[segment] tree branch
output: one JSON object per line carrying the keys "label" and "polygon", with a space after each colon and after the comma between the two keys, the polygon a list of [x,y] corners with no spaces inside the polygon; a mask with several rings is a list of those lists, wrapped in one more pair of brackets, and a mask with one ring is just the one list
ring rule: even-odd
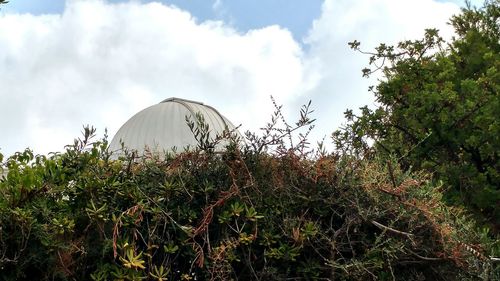
{"label": "tree branch", "polygon": [[395,229],[384,225],[374,220],[371,220],[370,222],[381,229],[389,231],[397,234],[406,236],[407,237],[411,240],[413,241],[414,234],[413,234],[406,232],[398,230]]}

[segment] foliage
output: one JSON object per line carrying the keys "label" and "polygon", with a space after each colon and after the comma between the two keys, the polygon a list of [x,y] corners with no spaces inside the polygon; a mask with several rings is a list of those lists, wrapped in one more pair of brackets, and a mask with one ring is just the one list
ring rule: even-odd
{"label": "foliage", "polygon": [[[351,157],[309,150],[305,138],[295,146],[290,135],[311,124],[309,106],[303,107],[301,119],[295,126],[287,125],[278,107],[262,138],[247,132],[250,140],[240,145],[235,134],[226,134],[226,138],[206,139],[206,126],[196,126],[202,121],[191,122],[192,130],[198,133],[201,143],[197,149],[175,155],[135,157],[133,153],[116,160],[107,152],[107,140],[93,141],[94,129],[86,127],[80,138],[63,153],[49,156],[34,156],[29,149],[4,161],[10,172],[0,183],[0,280],[376,280],[489,280],[500,277],[500,270],[490,257],[499,254],[499,242],[488,238],[488,231],[477,231],[460,208],[444,206],[441,202],[441,194],[424,173],[410,174],[400,169],[396,162],[378,159],[358,160]],[[217,153],[212,149],[221,141],[226,141],[226,151]]]}
{"label": "foliage", "polygon": [[[434,29],[427,30],[424,39],[400,42],[396,47],[382,44],[372,53],[361,52],[370,55],[370,68],[363,69],[363,75],[368,76],[377,71],[382,71],[384,79],[375,87],[369,88],[376,96],[378,107],[373,109],[364,106],[358,116],[351,109],[345,113],[349,124],[343,129],[333,134],[338,148],[353,155],[364,156],[374,150],[388,158],[395,157],[404,169],[418,170],[425,169],[433,173],[436,179],[442,181],[447,192],[447,199],[481,213],[485,219],[498,228],[500,224],[500,163],[499,159],[500,143],[500,91],[500,33],[499,29],[500,1],[487,1],[482,9],[468,7],[450,20],[457,36],[447,45]],[[360,42],[354,41],[349,45],[359,51]]]}
{"label": "foliage", "polygon": [[[0,179],[0,280],[385,280],[500,280],[500,242],[487,228],[479,230],[461,206],[446,206],[441,198],[449,185],[473,206],[492,216],[498,211],[494,201],[498,193],[498,77],[498,2],[491,1],[483,10],[467,9],[451,20],[459,36],[447,47],[435,30],[429,30],[423,40],[401,42],[397,48],[381,45],[369,60],[384,72],[386,80],[373,89],[381,106],[374,111],[363,107],[361,117],[347,111],[349,123],[345,130],[334,133],[339,151],[332,153],[310,149],[307,136],[313,127],[309,105],[302,107],[300,120],[292,125],[285,120],[278,104],[270,123],[264,127],[262,136],[247,132],[245,142],[240,141],[240,136],[229,131],[213,138],[200,115],[187,122],[198,142],[198,147],[180,153],[163,155],[126,153],[117,160],[108,150],[106,138],[94,142],[94,128],[85,127],[82,138],[67,146],[65,152],[36,156],[28,149],[4,160],[0,153],[0,167],[8,168],[8,174]],[[352,42],[352,47],[358,49],[360,42]],[[435,173],[421,172],[421,167]],[[374,72],[365,68],[364,75]]]}

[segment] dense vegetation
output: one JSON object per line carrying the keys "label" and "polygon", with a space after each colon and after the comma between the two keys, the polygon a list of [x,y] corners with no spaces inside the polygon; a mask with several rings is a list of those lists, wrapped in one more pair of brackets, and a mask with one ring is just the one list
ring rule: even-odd
{"label": "dense vegetation", "polygon": [[[137,158],[130,154],[121,161],[110,160],[106,141],[91,142],[92,129],[86,128],[84,138],[67,147],[66,152],[49,157],[33,156],[29,150],[6,159],[10,174],[0,184],[0,280],[229,280],[434,280],[491,280],[500,276],[499,270],[489,256],[498,254],[499,245],[484,232],[477,232],[460,208],[445,206],[441,201],[441,194],[426,173],[409,174],[401,170],[395,162],[386,162],[376,158],[360,160],[335,154],[308,154],[304,143],[285,149],[282,136],[287,136],[291,129],[278,130],[270,124],[268,138],[257,138],[245,148],[238,149],[234,136],[225,153],[212,152],[209,142],[202,143],[199,149],[163,159],[153,156]],[[203,131],[196,134],[205,140]],[[302,125],[310,122],[304,118]]]}
{"label": "dense vegetation", "polygon": [[[443,181],[448,201],[467,206],[499,231],[500,227],[500,163],[499,159],[500,143],[500,25],[500,0],[487,1],[483,9],[468,8],[452,18],[451,23],[457,35],[450,43],[443,42],[436,30],[428,30],[422,40],[400,42],[396,47],[382,44],[371,54],[370,63],[373,67],[362,70],[366,77],[376,71],[382,71],[384,80],[372,89],[380,106],[375,109],[363,108],[359,117],[347,110],[346,117],[350,122],[345,130],[336,132],[335,136],[339,149],[351,148],[358,154],[373,149],[380,155],[393,156],[405,169],[418,170],[424,169],[434,174],[435,178]],[[360,42],[349,43],[353,49],[360,50]],[[369,147],[367,140],[374,142],[374,146]]]}
{"label": "dense vegetation", "polygon": [[[229,131],[215,139],[208,138],[208,129],[200,116],[187,122],[200,145],[195,149],[175,154],[138,156],[129,152],[116,161],[107,149],[107,139],[95,140],[94,129],[86,127],[82,136],[64,151],[47,156],[34,155],[29,149],[4,159],[0,153],[0,167],[8,168],[8,175],[0,179],[0,280],[500,280],[500,241],[488,228],[498,222],[499,152],[499,52],[498,1],[489,1],[482,10],[467,9],[451,20],[458,37],[446,45],[434,30],[429,30],[423,40],[402,42],[396,47],[380,45],[369,61],[382,71],[385,78],[373,91],[381,107],[375,109],[363,108],[359,116],[348,110],[348,126],[334,134],[337,150],[333,152],[308,148],[307,137],[311,124],[309,106],[304,106],[295,127],[286,123],[279,106],[261,136],[247,133],[245,142]],[[487,227],[477,227],[470,210],[488,222]],[[219,143],[227,146],[223,152],[213,150]],[[364,73],[369,76],[374,70],[365,69]],[[359,42],[350,45],[359,50]]]}

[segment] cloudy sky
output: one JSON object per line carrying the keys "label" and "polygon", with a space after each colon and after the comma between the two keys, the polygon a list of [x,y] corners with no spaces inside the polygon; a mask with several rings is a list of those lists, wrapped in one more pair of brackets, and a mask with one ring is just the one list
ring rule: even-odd
{"label": "cloudy sky", "polygon": [[368,58],[349,49],[346,43],[356,39],[368,50],[382,42],[392,43],[405,39],[420,38],[425,28],[437,27],[446,39],[453,35],[446,21],[464,5],[463,1],[445,0],[182,0],[149,1],[90,0],[11,0],[0,12],[0,152],[7,156],[30,146],[37,154],[60,150],[79,136],[83,124],[95,125],[101,137],[106,127],[111,138],[122,124],[135,113],[168,97],[179,97],[201,101],[215,107],[236,124],[254,131],[265,124],[273,110],[269,96],[273,95],[293,121],[298,114],[300,105],[312,100],[313,116],[317,121],[313,141],[328,135],[342,124],[344,109],[373,104],[373,98],[367,91],[367,87],[375,82],[361,78],[361,69],[366,66]]}

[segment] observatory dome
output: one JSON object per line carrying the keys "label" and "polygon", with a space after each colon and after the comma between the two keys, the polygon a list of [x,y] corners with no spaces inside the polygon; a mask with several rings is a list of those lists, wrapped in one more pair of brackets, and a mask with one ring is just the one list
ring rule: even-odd
{"label": "observatory dome", "polygon": [[125,123],[121,127],[113,138],[108,148],[116,155],[121,153],[122,147],[121,142],[123,142],[126,149],[137,151],[141,156],[147,150],[154,152],[172,151],[172,148],[176,147],[178,151],[182,151],[186,146],[194,147],[198,144],[186,121],[186,116],[194,120],[196,113],[200,113],[209,127],[211,138],[223,132],[226,127],[230,130],[236,129],[234,125],[214,108],[199,102],[176,98],[168,98],[157,104],[149,107],[137,113]]}

